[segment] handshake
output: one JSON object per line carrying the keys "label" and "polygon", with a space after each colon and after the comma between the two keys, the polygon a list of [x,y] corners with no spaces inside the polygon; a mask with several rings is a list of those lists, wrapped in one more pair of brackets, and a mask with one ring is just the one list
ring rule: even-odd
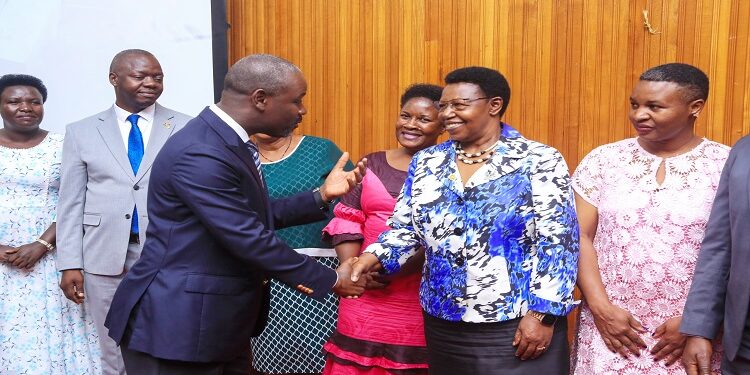
{"label": "handshake", "polygon": [[340,264],[336,271],[338,278],[337,282],[332,291],[341,297],[350,298],[357,298],[363,294],[366,289],[383,289],[388,285],[389,281],[377,272],[381,267],[378,258],[374,255],[369,253],[365,253],[358,257],[353,257],[346,260]]}

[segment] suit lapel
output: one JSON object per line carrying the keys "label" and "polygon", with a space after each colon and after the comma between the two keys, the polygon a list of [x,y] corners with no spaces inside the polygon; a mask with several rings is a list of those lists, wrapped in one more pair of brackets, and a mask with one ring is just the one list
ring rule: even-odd
{"label": "suit lapel", "polygon": [[150,169],[154,161],[156,156],[166,141],[173,132],[175,127],[172,121],[174,115],[166,112],[164,108],[157,103],[155,109],[154,120],[152,125],[148,143],[136,177],[136,182],[140,181]]}
{"label": "suit lapel", "polygon": [[125,174],[133,181],[135,177],[132,170],[132,167],[128,158],[123,139],[114,114],[114,109],[110,109],[106,114],[99,118],[100,122],[97,128],[106,146]]}
{"label": "suit lapel", "polygon": [[256,168],[250,152],[237,134],[209,108],[205,108],[199,115],[210,126],[219,134],[224,141],[228,149],[236,156],[240,159],[250,173],[262,193],[261,198],[266,208],[266,212],[270,212],[270,202],[264,185],[260,177],[259,172]]}

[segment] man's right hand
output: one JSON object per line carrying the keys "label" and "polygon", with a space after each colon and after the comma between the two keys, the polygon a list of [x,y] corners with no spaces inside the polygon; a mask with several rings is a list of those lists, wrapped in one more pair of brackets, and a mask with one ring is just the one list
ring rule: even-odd
{"label": "man's right hand", "polygon": [[712,354],[712,348],[711,341],[705,338],[696,336],[688,338],[683,352],[682,361],[686,371],[687,375],[710,375],[711,373],[710,359]]}
{"label": "man's right hand", "polygon": [[84,292],[84,280],[82,271],[78,269],[63,270],[60,285],[60,287],[68,299],[77,304],[83,303],[85,297]]}
{"label": "man's right hand", "polygon": [[340,264],[340,265],[336,270],[338,277],[336,284],[333,289],[333,292],[342,297],[351,298],[356,298],[364,293],[366,281],[365,278],[357,281],[352,281],[351,273],[352,271],[352,266],[357,260],[356,256],[348,259]]}

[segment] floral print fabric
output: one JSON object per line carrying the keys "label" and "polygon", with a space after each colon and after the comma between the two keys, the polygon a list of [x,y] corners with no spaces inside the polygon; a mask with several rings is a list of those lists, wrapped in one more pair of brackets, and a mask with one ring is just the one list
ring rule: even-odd
{"label": "floral print fabric", "polygon": [[[21,270],[5,263],[0,263],[0,373],[5,375],[18,374],[45,374],[56,375],[79,374],[100,374],[98,339],[92,321],[85,317],[83,308],[66,299],[59,287],[60,274],[56,270],[53,252],[45,254],[30,271]],[[14,247],[34,242],[55,220],[55,209],[58,198],[62,142],[63,136],[50,133],[39,145],[26,149],[15,149],[0,147],[0,243]]]}
{"label": "floral print fabric", "polygon": [[[693,272],[723,165],[728,155],[729,147],[706,140],[687,153],[665,159],[647,153],[634,138],[602,146],[594,150],[582,160],[573,177],[573,188],[583,199],[598,208],[598,225],[594,242],[603,284],[612,303],[628,311],[651,332],[641,335],[651,349],[657,342],[651,335],[655,329],[669,319],[681,315],[690,286]],[[646,351],[639,357],[624,358],[609,351],[596,328],[591,311],[584,303],[581,314],[576,353],[573,362],[576,374],[685,374],[680,362],[668,367],[662,362],[653,362],[653,356]],[[660,186],[656,180],[656,173],[663,160],[665,164],[665,179]],[[720,363],[721,353],[715,349],[712,363],[716,372]]]}
{"label": "floral print fabric", "polygon": [[575,305],[572,294],[576,279],[579,239],[572,191],[566,163],[558,151],[550,147],[524,138],[514,129],[504,124],[500,143],[491,159],[476,172],[464,187],[457,168],[455,142],[449,141],[421,151],[414,156],[392,217],[388,222],[390,229],[365,250],[376,255],[387,272],[396,272],[421,246],[425,248],[426,258],[420,290],[420,302],[425,311],[433,316],[450,321],[483,322],[505,321],[523,316],[529,310],[565,316]]}

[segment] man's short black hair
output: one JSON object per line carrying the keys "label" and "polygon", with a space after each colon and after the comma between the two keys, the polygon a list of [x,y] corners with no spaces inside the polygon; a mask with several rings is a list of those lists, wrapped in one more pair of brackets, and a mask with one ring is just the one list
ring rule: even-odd
{"label": "man's short black hair", "polygon": [[445,80],[445,84],[466,83],[472,83],[478,85],[488,98],[501,97],[503,101],[503,105],[499,114],[501,118],[507,109],[509,103],[511,91],[507,79],[498,71],[484,67],[465,67],[454,70],[446,75]]}
{"label": "man's short black hair", "polygon": [[696,67],[688,64],[680,63],[669,63],[650,68],[640,76],[640,80],[646,81],[665,82],[673,82],[682,88],[684,98],[689,102],[700,99],[706,100],[709,92],[709,80],[706,74]]}
{"label": "man's short black hair", "polygon": [[39,78],[30,75],[22,74],[7,74],[0,77],[0,95],[7,88],[11,86],[30,86],[35,88],[39,91],[42,96],[43,102],[46,102],[47,96],[47,89],[43,83]]}
{"label": "man's short black hair", "polygon": [[442,87],[436,85],[428,84],[421,84],[414,84],[408,87],[404,92],[401,97],[400,102],[402,107],[410,100],[414,98],[426,98],[434,102],[439,101],[442,94]]}

